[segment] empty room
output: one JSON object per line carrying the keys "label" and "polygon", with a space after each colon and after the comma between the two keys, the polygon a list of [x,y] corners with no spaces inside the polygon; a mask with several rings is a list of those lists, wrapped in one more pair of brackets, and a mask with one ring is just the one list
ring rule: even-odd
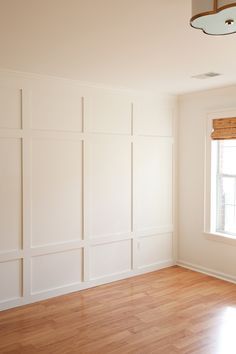
{"label": "empty room", "polygon": [[21,354],[236,354],[236,61],[236,1],[226,0],[0,0],[0,353]]}

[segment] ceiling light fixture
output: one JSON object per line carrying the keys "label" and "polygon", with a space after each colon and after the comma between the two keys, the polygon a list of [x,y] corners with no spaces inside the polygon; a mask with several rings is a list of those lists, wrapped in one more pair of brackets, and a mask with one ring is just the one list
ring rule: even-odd
{"label": "ceiling light fixture", "polygon": [[222,35],[231,34],[236,32],[236,1],[224,0],[192,0],[192,17],[190,22],[191,26],[195,28],[200,29],[205,33],[211,35]]}

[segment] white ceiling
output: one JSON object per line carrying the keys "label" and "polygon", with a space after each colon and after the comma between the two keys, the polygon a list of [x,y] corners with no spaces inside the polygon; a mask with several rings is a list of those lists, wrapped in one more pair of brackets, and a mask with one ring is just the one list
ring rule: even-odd
{"label": "white ceiling", "polygon": [[[154,90],[175,93],[180,93],[236,83],[236,35],[217,37],[208,36],[197,30],[193,29],[188,25],[191,14],[191,0],[0,0],[0,67],[22,71],[53,75],[111,86],[143,90]],[[192,75],[213,71],[223,73],[221,77],[204,80],[191,79]]]}

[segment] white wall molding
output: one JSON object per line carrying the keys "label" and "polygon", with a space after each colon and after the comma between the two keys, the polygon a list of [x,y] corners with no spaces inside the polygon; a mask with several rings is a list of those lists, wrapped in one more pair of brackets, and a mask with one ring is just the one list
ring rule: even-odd
{"label": "white wall molding", "polygon": [[[173,185],[174,165],[173,107],[175,103],[172,96],[155,96],[137,94],[131,92],[94,87],[86,87],[74,82],[35,75],[0,72],[0,100],[5,101],[0,107],[0,142],[5,149],[0,156],[0,165],[5,172],[3,182],[4,188],[0,190],[0,221],[4,210],[6,222],[0,222],[0,282],[8,281],[8,287],[0,293],[0,309],[8,308],[129,277],[173,265]],[[13,175],[16,181],[10,181]]]}
{"label": "white wall molding", "polygon": [[22,250],[10,250],[8,251],[4,251],[0,253],[0,262],[5,262],[18,259],[24,258],[24,251]]}
{"label": "white wall molding", "polygon": [[148,237],[154,235],[170,233],[172,233],[174,229],[173,225],[168,225],[164,226],[155,228],[150,228],[138,230],[135,230],[134,232],[136,236],[136,237],[140,237],[140,238],[144,237]]}

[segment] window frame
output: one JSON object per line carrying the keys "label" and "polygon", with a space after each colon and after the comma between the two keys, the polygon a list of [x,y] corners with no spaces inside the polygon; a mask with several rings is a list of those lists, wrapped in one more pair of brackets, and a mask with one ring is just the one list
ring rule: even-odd
{"label": "window frame", "polygon": [[[215,192],[217,189],[216,196],[216,212],[214,216],[215,219],[218,212],[219,203],[219,197],[222,197],[221,193],[218,192],[219,185],[224,183],[224,179],[229,179],[233,180],[234,188],[234,202],[235,203],[231,204],[224,202],[225,207],[228,206],[233,206],[234,210],[234,214],[236,206],[235,201],[236,181],[236,174],[228,173],[223,172],[221,169],[222,168],[221,163],[222,149],[226,148],[221,146],[221,144],[226,140],[221,140],[223,141],[216,141],[217,147],[216,146],[217,152],[217,160],[213,162],[212,160],[211,163],[215,163],[216,165],[216,175],[212,176],[212,178],[216,178],[216,188]],[[224,230],[222,226],[224,225],[221,225],[221,229],[218,224],[222,222],[216,220],[216,232],[220,233],[234,237],[236,237],[236,232],[232,232]],[[235,141],[235,145],[236,147],[236,143]],[[213,219],[213,214],[212,217]]]}
{"label": "window frame", "polygon": [[216,219],[212,216],[216,216],[216,193],[212,193],[213,189],[216,190],[216,178],[212,178],[213,174],[215,176],[217,172],[217,164],[212,165],[212,159],[217,159],[217,143],[211,140],[211,135],[212,129],[213,119],[221,118],[225,118],[236,117],[236,108],[232,109],[221,111],[208,112],[206,117],[205,138],[205,143],[204,184],[204,230],[203,232],[207,239],[221,242],[229,244],[236,246],[236,239],[235,235],[228,234],[224,233],[220,233],[216,232]]}

